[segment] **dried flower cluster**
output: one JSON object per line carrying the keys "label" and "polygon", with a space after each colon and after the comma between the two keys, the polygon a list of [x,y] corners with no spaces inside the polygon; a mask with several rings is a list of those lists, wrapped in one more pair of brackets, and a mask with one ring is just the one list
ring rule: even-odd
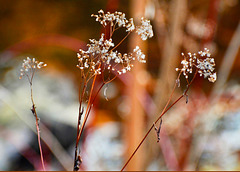
{"label": "dried flower cluster", "polygon": [[[115,71],[120,75],[130,71],[133,66],[132,62],[136,60],[141,63],[146,63],[145,56],[141,50],[138,46],[134,49],[132,53],[125,53],[123,54],[115,50],[119,44],[115,45],[112,40],[112,38],[108,39],[104,38],[106,37],[104,33],[102,33],[100,39],[98,40],[93,39],[89,39],[90,44],[86,45],[89,47],[87,51],[80,49],[77,55],[79,64],[76,66],[81,70],[91,74],[91,76],[101,74],[103,70],[108,70]],[[141,36],[142,40],[146,40],[148,38],[152,37],[153,35],[152,27],[149,20],[142,18],[141,21],[141,26],[135,26],[132,17],[128,20],[126,19],[125,14],[121,12],[117,12],[113,13],[108,12],[105,14],[103,10],[99,10],[97,15],[93,15],[91,16],[96,17],[96,21],[100,22],[104,26],[110,24],[113,33],[117,28],[121,27],[126,28],[126,32],[131,32],[135,30]]]}
{"label": "dried flower cluster", "polygon": [[106,27],[109,22],[111,26],[115,28],[112,29],[116,29],[116,24],[118,27],[122,27],[126,28],[126,32],[131,32],[135,30],[138,34],[139,35],[141,35],[142,40],[147,40],[145,39],[149,38],[153,37],[153,34],[152,25],[151,25],[149,20],[144,18],[143,16],[141,19],[141,26],[136,26],[135,28],[135,25],[133,21],[133,17],[128,20],[126,18],[124,13],[116,11],[117,12],[113,13],[108,12],[105,14],[103,10],[99,10],[97,15],[92,14],[92,17],[96,17],[96,21],[101,22],[99,23]]}
{"label": "dried flower cluster", "polygon": [[19,79],[23,79],[21,78],[26,75],[30,80],[29,76],[32,76],[34,73],[36,69],[42,69],[40,68],[45,67],[48,65],[43,62],[40,62],[35,59],[36,58],[30,59],[32,58],[27,57],[27,59],[24,59],[22,64],[22,68],[20,70],[20,75]]}
{"label": "dried flower cluster", "polygon": [[126,13],[119,12],[117,11],[113,13],[108,12],[105,14],[103,10],[99,10],[97,15],[92,14],[91,16],[94,17],[96,17],[96,21],[100,22],[103,26],[108,26],[106,25],[110,23],[112,27],[113,25],[115,28],[116,24],[118,27],[123,27],[127,29],[126,31],[129,32],[135,30],[135,26],[133,22],[133,18],[131,18],[128,20],[126,19],[125,14]]}
{"label": "dried flower cluster", "polygon": [[136,31],[138,34],[139,35],[141,35],[141,39],[144,40],[146,40],[149,36],[150,38],[153,37],[152,25],[151,25],[149,20],[148,20],[143,17],[141,19],[141,26],[137,26]]}
{"label": "dried flower cluster", "polygon": [[217,78],[216,72],[214,72],[214,68],[215,64],[214,58],[211,58],[211,54],[209,53],[209,49],[205,48],[204,51],[199,51],[198,54],[194,53],[193,54],[189,52],[186,57],[183,52],[182,55],[184,58],[181,62],[182,66],[184,67],[180,68],[182,69],[176,68],[176,71],[180,71],[185,77],[187,79],[189,74],[193,73],[194,68],[196,69],[200,76],[204,76],[204,78],[209,78],[207,79],[211,82],[215,82]]}

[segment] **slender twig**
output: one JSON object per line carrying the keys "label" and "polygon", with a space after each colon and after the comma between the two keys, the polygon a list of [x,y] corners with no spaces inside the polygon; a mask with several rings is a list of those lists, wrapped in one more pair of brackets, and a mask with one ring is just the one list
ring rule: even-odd
{"label": "slender twig", "polygon": [[99,88],[92,100],[91,102],[92,93],[95,82],[96,77],[94,77],[94,79],[91,90],[89,98],[88,105],[86,111],[86,116],[84,120],[83,124],[79,133],[78,132],[78,137],[77,139],[79,143],[79,139],[80,139],[85,125],[89,116],[91,109],[96,98],[100,91],[103,87],[104,85],[110,83],[108,82],[112,82],[115,78],[116,79],[117,76],[115,76],[115,77],[109,80],[110,81],[104,81],[103,79],[103,82],[101,86]]}
{"label": "slender twig", "polygon": [[[81,79],[82,79],[80,82],[79,91],[79,112],[78,116],[77,131],[77,136],[78,136],[80,129],[81,123],[81,119],[84,112],[82,106],[82,102],[85,92],[87,85],[86,78],[84,74],[85,73],[81,71]],[[78,154],[78,142],[76,142],[75,148],[74,165],[73,171],[78,171],[79,169],[79,167],[81,163],[81,159]],[[82,81],[83,79],[84,81],[83,84],[83,89],[82,86]],[[82,91],[81,89],[82,88]]]}
{"label": "slender twig", "polygon": [[33,114],[35,117],[36,121],[36,125],[38,140],[39,149],[40,153],[41,161],[43,170],[46,171],[44,163],[43,152],[42,154],[41,140],[40,133],[39,124],[39,120],[36,110],[35,104],[33,99],[33,95],[32,82],[33,76],[32,74],[31,83],[30,81],[31,96],[32,108],[31,110]]}
{"label": "slender twig", "polygon": [[[97,96],[102,88],[105,84],[106,83],[103,83],[98,90],[96,94],[90,103],[90,97],[89,100],[88,105],[89,103],[89,105],[85,113],[85,117],[81,128],[80,132],[78,132],[76,144],[75,151],[74,169],[74,171],[78,171],[79,169],[79,167],[82,161],[80,156],[77,151],[78,151],[78,144],[82,135],[83,131],[85,126],[91,110],[94,102]],[[80,112],[83,113],[83,112],[84,111]]]}
{"label": "slender twig", "polygon": [[[89,80],[85,80],[81,96],[79,100],[80,101],[78,122],[77,131],[77,136],[75,150],[74,166],[73,170],[76,171],[78,171],[82,160],[81,159],[80,155],[78,153],[78,145],[84,129],[94,102],[97,96],[102,88],[105,84],[105,82],[101,85],[96,94],[94,97],[92,95],[94,86],[96,82],[97,75],[94,75],[91,87],[90,94],[88,100],[87,108],[86,109],[85,114],[82,125],[80,123],[81,119],[82,114],[83,116],[83,111],[81,107],[83,99],[83,96],[86,90],[87,84]],[[102,64],[99,64],[98,68],[100,68],[100,65]],[[81,125],[81,129],[80,130],[80,125]]]}
{"label": "slender twig", "polygon": [[[143,138],[134,151],[130,157],[124,165],[121,170],[122,172],[125,168],[129,163],[136,153],[147,137],[151,131],[155,126],[156,123],[161,119],[163,115],[167,113],[171,108],[185,96],[186,96],[187,93],[190,87],[190,86],[195,78],[197,74],[197,71],[196,71],[193,78],[189,84],[187,84],[187,88],[181,96],[176,100],[167,108],[166,107],[167,107],[166,105],[164,109],[163,111],[157,119],[152,125]],[[176,88],[176,84],[177,84],[176,82],[172,93],[167,103],[167,105],[168,105],[172,97],[173,93]],[[178,79],[180,76],[179,74]]]}
{"label": "slender twig", "polygon": [[130,34],[132,32],[128,32],[128,33],[117,45],[113,48],[110,50],[112,51],[118,47]]}
{"label": "slender twig", "polygon": [[157,136],[157,142],[161,141],[160,140],[160,134],[162,122],[162,117],[158,128],[156,126],[154,122],[154,128],[156,132]]}
{"label": "slender twig", "polygon": [[78,132],[77,142],[76,143],[77,145],[80,139],[80,136],[83,130],[83,126],[84,126],[87,120],[87,117],[86,119],[88,111],[91,105],[91,100],[92,94],[96,79],[97,75],[95,75],[93,80],[90,93],[87,106],[84,119],[83,124],[79,133]]}
{"label": "slender twig", "polygon": [[96,98],[98,94],[105,84],[106,83],[103,83],[98,90],[96,94],[91,102],[92,103],[88,103],[91,104],[89,107],[88,111],[86,111],[86,117],[82,125],[80,132],[78,136],[79,136],[78,139],[79,140],[80,139],[83,132],[83,130],[84,128],[90,113],[91,109]]}

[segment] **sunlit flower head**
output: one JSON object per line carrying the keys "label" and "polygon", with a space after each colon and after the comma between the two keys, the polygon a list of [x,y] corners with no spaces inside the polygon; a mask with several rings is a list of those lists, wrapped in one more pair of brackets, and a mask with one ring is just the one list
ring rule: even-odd
{"label": "sunlit flower head", "polygon": [[[77,67],[83,72],[93,75],[98,75],[107,70],[112,71],[119,75],[123,74],[132,69],[134,60],[142,63],[146,63],[145,54],[141,50],[138,45],[131,53],[122,53],[117,51],[116,49],[121,43],[130,33],[134,31],[141,36],[142,40],[146,40],[147,38],[151,38],[153,35],[152,27],[149,20],[142,18],[140,26],[135,26],[133,18],[127,19],[125,13],[119,12],[117,11],[113,13],[107,12],[106,14],[103,10],[99,10],[97,15],[93,14],[92,13],[92,17],[95,17],[98,22],[104,27],[109,26],[111,27],[111,34],[109,39],[106,39],[107,35],[106,36],[103,32],[99,40],[89,39],[90,44],[87,44],[88,49],[85,51],[81,49],[79,51],[77,54],[78,59],[78,63]],[[123,39],[120,43],[114,44],[112,38],[113,33],[120,27],[125,28],[128,33]],[[88,74],[83,76],[89,76]]]}
{"label": "sunlit flower head", "polygon": [[214,69],[215,63],[214,58],[211,58],[211,53],[210,55],[209,49],[205,48],[204,51],[200,51],[196,54],[197,53],[193,53],[193,54],[189,52],[186,57],[183,52],[182,55],[185,58],[181,61],[182,67],[181,69],[177,68],[176,67],[176,71],[180,71],[185,76],[186,80],[195,68],[199,74],[199,75],[204,77],[205,78],[209,78],[207,79],[211,82],[215,82],[217,78],[216,72],[214,72],[215,68]]}
{"label": "sunlit flower head", "polygon": [[35,59],[35,58],[32,59],[28,57],[27,58],[23,60],[22,67],[20,70],[20,75],[19,79],[22,79],[23,76],[27,75],[27,77],[28,77],[34,74],[35,70],[40,69],[43,67],[45,67],[48,65],[43,62],[40,62]]}

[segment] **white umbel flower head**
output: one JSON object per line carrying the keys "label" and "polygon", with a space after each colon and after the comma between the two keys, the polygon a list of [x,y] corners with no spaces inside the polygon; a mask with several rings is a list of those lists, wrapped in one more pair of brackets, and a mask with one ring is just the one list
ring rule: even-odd
{"label": "white umbel flower head", "polygon": [[20,70],[20,75],[19,79],[22,79],[23,76],[27,75],[27,77],[28,77],[34,74],[35,70],[40,69],[43,67],[45,67],[48,65],[43,62],[40,62],[35,59],[35,58],[32,59],[28,57],[27,58],[23,60],[22,67]]}
{"label": "white umbel flower head", "polygon": [[153,37],[153,33],[152,26],[150,23],[150,20],[146,19],[143,17],[141,19],[141,26],[137,26],[136,31],[138,35],[140,35],[142,40],[147,40],[149,38]]}
{"label": "white umbel flower head", "polygon": [[[105,70],[111,71],[115,71],[118,75],[124,74],[132,69],[133,65],[133,61],[137,61],[141,63],[146,63],[145,55],[138,46],[134,49],[132,53],[125,53],[123,54],[115,50],[121,43],[131,32],[136,31],[141,37],[143,41],[153,36],[152,25],[151,27],[150,21],[144,18],[141,19],[141,26],[135,26],[133,19],[134,18],[126,19],[125,14],[117,11],[113,13],[107,12],[106,14],[103,10],[99,10],[97,15],[93,14],[91,16],[96,18],[96,19],[103,27],[110,26],[111,33],[109,39],[103,32],[99,40],[89,39],[88,49],[84,52],[81,48],[77,54],[79,64],[77,66],[82,72],[88,74],[83,76],[90,76],[96,75],[103,74]],[[128,33],[121,42],[116,45],[113,42],[112,37],[116,30],[121,27],[121,28],[125,28]]]}
{"label": "white umbel flower head", "polygon": [[214,58],[211,58],[211,54],[209,53],[209,49],[205,48],[204,51],[199,51],[198,54],[194,53],[193,54],[189,52],[186,57],[183,52],[182,55],[184,58],[181,62],[182,66],[184,67],[180,68],[182,69],[176,68],[176,71],[178,71],[182,72],[186,79],[188,78],[189,74],[193,72],[194,68],[199,74],[199,75],[204,77],[205,78],[209,78],[207,79],[211,82],[215,82],[217,78],[217,75],[215,71],[214,73],[215,67],[214,69],[215,63]]}

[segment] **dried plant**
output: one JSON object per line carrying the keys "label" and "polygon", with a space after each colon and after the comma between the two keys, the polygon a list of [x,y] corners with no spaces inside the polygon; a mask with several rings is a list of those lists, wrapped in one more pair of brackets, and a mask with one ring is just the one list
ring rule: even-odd
{"label": "dried plant", "polygon": [[[117,12],[112,13],[108,12],[105,14],[103,10],[99,10],[97,15],[92,15],[105,29],[105,33],[102,33],[99,40],[89,39],[90,44],[87,44],[88,50],[84,51],[81,48],[77,54],[78,59],[78,63],[77,67],[80,69],[81,75],[81,84],[79,94],[79,112],[77,128],[77,136],[75,150],[74,171],[78,171],[82,162],[78,145],[85,126],[95,99],[97,95],[104,85],[111,82],[119,75],[124,74],[132,69],[134,62],[146,63],[145,56],[138,45],[131,53],[126,53],[122,54],[115,49],[131,34],[129,33],[135,32],[140,35],[142,40],[146,40],[147,38],[151,38],[153,35],[152,27],[149,20],[141,18],[141,26],[135,26],[133,19],[134,18],[126,19],[125,14],[121,12]],[[123,28],[126,30],[126,34],[120,42],[116,44],[113,43],[112,36],[119,28]],[[101,86],[97,90],[94,96],[93,95],[94,86],[96,81],[97,76],[101,77],[103,82]],[[85,110],[83,107],[83,102],[87,101],[87,106]],[[86,92],[87,88],[91,89],[88,96]],[[109,31],[110,35],[106,35],[107,31]],[[81,118],[83,122],[81,123]]]}
{"label": "dried plant", "polygon": [[22,79],[23,76],[26,76],[30,85],[30,89],[31,95],[30,94],[32,105],[31,111],[35,118],[35,123],[37,131],[38,141],[39,148],[41,161],[43,170],[45,171],[45,168],[43,155],[41,145],[40,129],[39,124],[40,119],[37,114],[36,110],[36,106],[34,102],[33,95],[33,86],[32,88],[33,83],[33,79],[36,71],[42,68],[47,66],[48,65],[43,62],[40,62],[35,59],[36,58],[30,59],[28,56],[27,59],[24,59],[22,64],[22,68],[20,70],[20,75],[19,79]]}
{"label": "dried plant", "polygon": [[[173,90],[167,103],[159,116],[147,132],[132,154],[122,168],[121,171],[123,171],[129,163],[141,146],[149,134],[152,130],[153,129],[155,129],[157,137],[157,142],[161,141],[160,140],[160,132],[162,124],[162,119],[163,115],[167,113],[173,106],[183,98],[185,97],[186,99],[186,103],[188,103],[188,95],[187,93],[189,89],[197,75],[202,76],[207,79],[211,82],[215,82],[217,78],[216,72],[214,72],[214,68],[215,64],[214,58],[211,58],[211,53],[210,55],[209,49],[205,48],[204,51],[200,51],[197,53],[188,53],[186,57],[184,53],[182,53],[183,59],[181,62],[182,66],[182,68],[176,68],[176,69],[179,73],[174,86]],[[170,105],[169,105],[171,100],[173,96],[173,94],[177,86],[180,87],[180,76],[183,75],[187,83],[186,87],[187,87],[181,96]],[[159,127],[156,126],[159,121],[160,119]],[[194,76],[190,77],[190,75]],[[190,80],[188,79],[193,78]]]}
{"label": "dried plant", "polygon": [[[79,171],[82,161],[80,153],[79,143],[95,100],[98,94],[105,84],[112,82],[118,76],[124,74],[133,68],[135,62],[146,63],[145,55],[141,50],[139,46],[135,47],[131,53],[121,53],[116,50],[121,43],[132,33],[135,32],[140,36],[142,40],[146,40],[154,35],[153,34],[152,27],[149,20],[142,17],[140,26],[135,26],[133,19],[134,18],[126,19],[125,14],[121,12],[109,13],[111,12],[104,13],[104,10],[99,10],[97,15],[92,15],[105,29],[105,33],[102,33],[99,40],[89,39],[90,44],[87,44],[88,49],[86,51],[81,49],[77,54],[78,62],[77,67],[80,71],[79,101],[79,109],[77,127],[77,133],[75,149],[74,164],[73,171]],[[121,170],[122,172],[139,149],[153,128],[156,132],[158,143],[160,140],[160,135],[161,127],[163,122],[162,117],[178,102],[183,98],[186,98],[186,103],[188,103],[188,91],[197,75],[202,76],[211,82],[215,82],[217,78],[216,72],[214,70],[215,62],[207,48],[202,51],[197,52],[199,53],[187,53],[187,55],[182,53],[183,60],[181,62],[182,67],[175,69],[179,73],[172,92],[162,112],[147,132]],[[36,107],[33,98],[33,80],[36,70],[40,69],[47,66],[47,64],[35,60],[35,58],[31,59],[28,56],[23,62],[19,79],[26,76],[30,85],[32,107],[31,110],[36,120],[36,124],[42,167],[45,170],[43,154],[42,153],[40,132],[39,125],[39,118],[36,111]],[[186,88],[182,95],[180,96],[170,105],[175,89],[180,86],[180,77],[183,75],[186,82]],[[120,28],[126,29],[126,33],[121,41],[115,44],[113,40],[113,34]],[[102,83],[99,88],[95,89],[95,85],[97,77],[101,79]],[[86,102],[87,104],[85,109],[83,104]],[[104,90],[104,95],[106,98],[106,90]],[[156,126],[159,121],[159,127]],[[109,32],[109,36],[105,34]]]}

